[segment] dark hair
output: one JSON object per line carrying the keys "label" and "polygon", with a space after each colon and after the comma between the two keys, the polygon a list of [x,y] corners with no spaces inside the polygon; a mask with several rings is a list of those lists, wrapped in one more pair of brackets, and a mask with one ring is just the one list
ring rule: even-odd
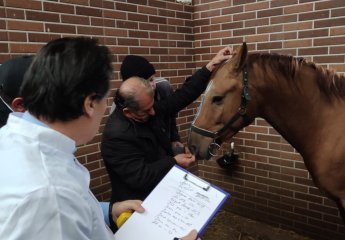
{"label": "dark hair", "polygon": [[109,89],[109,81],[112,71],[110,53],[107,47],[98,45],[97,40],[84,37],[76,38],[63,38],[51,41],[40,50],[26,74],[21,89],[21,94],[23,98],[24,106],[28,111],[37,117],[42,117],[51,122],[57,120],[64,121],[73,120],[84,114],[83,109],[84,100],[88,96],[93,95],[94,99],[103,99]]}

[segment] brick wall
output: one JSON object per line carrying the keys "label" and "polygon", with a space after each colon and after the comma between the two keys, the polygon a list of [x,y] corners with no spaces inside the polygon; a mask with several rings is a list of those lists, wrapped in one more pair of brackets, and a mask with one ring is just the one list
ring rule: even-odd
{"label": "brick wall", "polygon": [[[256,119],[254,123],[243,130],[234,139],[236,150],[240,156],[240,163],[236,171],[228,171],[220,168],[215,160],[205,161],[198,164],[200,175],[232,193],[232,198],[227,204],[226,208],[239,214],[285,228],[292,229],[311,236],[315,239],[345,239],[345,229],[334,203],[324,196],[314,185],[300,155],[263,119]],[[345,63],[344,59],[345,47],[345,1],[280,0],[276,1],[236,0],[226,1],[194,0],[194,47],[196,63],[200,67],[199,62],[208,58],[218,46],[227,45],[239,46],[243,41],[247,42],[250,51],[274,52],[301,56],[338,71],[345,72]]]}
{"label": "brick wall", "polygon": [[[110,47],[113,54],[114,73],[112,81],[112,90],[120,86],[119,67],[124,56],[128,54],[136,54],[145,56],[153,63],[158,71],[158,76],[167,77],[176,88],[197,68],[204,64],[224,45],[239,46],[244,40],[248,43],[250,50],[276,52],[304,57],[345,73],[344,55],[345,49],[345,1],[278,0],[274,1],[258,0],[194,0],[194,6],[184,5],[171,0],[59,0],[54,1],[12,0],[0,0],[0,64],[13,56],[34,53],[49,40],[64,36],[91,36]],[[198,163],[199,175],[231,192],[232,197],[225,208],[245,216],[261,220],[277,226],[293,229],[312,236],[316,239],[345,239],[345,230],[334,204],[315,188],[300,156],[277,132],[262,119],[257,119],[255,123],[239,133],[235,138],[236,150],[240,155],[241,160],[237,172],[227,172],[219,167],[214,160]],[[110,184],[99,151],[99,146],[103,124],[99,133],[92,142],[78,148],[77,157],[91,172],[91,189],[100,200],[110,198]],[[188,129],[198,103],[195,103],[179,113],[178,123],[183,140],[186,140]],[[107,105],[111,106],[111,97]],[[106,121],[107,113],[102,122]]]}

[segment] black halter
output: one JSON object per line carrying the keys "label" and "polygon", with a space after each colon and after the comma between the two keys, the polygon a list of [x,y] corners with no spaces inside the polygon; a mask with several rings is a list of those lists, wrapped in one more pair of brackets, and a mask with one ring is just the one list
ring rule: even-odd
{"label": "black halter", "polygon": [[239,109],[237,113],[232,117],[230,119],[219,131],[214,132],[195,126],[192,122],[191,128],[191,132],[194,132],[200,135],[214,139],[214,143],[217,138],[218,138],[222,136],[229,127],[241,117],[243,118],[245,122],[249,122],[249,118],[246,112],[247,105],[251,98],[249,94],[248,87],[248,73],[246,65],[243,69],[243,88],[241,96],[241,104]]}

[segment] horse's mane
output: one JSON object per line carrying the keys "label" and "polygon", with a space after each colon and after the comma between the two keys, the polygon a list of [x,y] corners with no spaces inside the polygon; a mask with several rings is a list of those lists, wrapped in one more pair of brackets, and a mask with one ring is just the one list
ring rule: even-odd
{"label": "horse's mane", "polygon": [[308,61],[303,58],[299,58],[291,56],[272,53],[249,53],[247,63],[249,67],[254,63],[259,64],[262,69],[267,72],[270,70],[270,73],[276,74],[282,74],[286,78],[293,80],[300,69],[305,66],[310,68],[314,70],[315,72],[319,89],[327,95],[333,95],[340,98],[345,98],[345,76],[337,73],[333,70],[327,69],[323,67],[317,65],[313,62]]}

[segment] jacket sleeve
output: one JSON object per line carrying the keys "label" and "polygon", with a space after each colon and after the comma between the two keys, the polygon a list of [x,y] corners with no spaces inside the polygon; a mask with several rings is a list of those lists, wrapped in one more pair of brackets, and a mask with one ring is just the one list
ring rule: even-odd
{"label": "jacket sleeve", "polygon": [[116,179],[120,179],[130,188],[134,190],[147,191],[151,191],[165,175],[176,163],[175,159],[171,156],[165,155],[157,161],[153,162],[150,161],[145,154],[137,144],[137,142],[130,139],[122,139],[112,138],[102,142],[102,155],[109,173],[111,175],[116,176]]}
{"label": "jacket sleeve", "polygon": [[[156,89],[162,100],[163,99],[164,99],[172,94],[173,94],[174,90],[169,81],[165,79],[164,79],[156,83]],[[171,116],[169,121],[170,127],[169,125],[170,133],[170,141],[172,142],[176,141],[180,141],[180,138],[176,122],[176,115],[172,116]]]}
{"label": "jacket sleeve", "polygon": [[170,126],[170,138],[171,142],[180,141],[180,138],[179,133],[177,128],[176,119],[175,117],[171,117]]}
{"label": "jacket sleeve", "polygon": [[208,84],[209,79],[212,73],[205,67],[203,67],[193,74],[192,76],[188,78],[182,86],[169,96],[159,101],[156,101],[154,106],[156,113],[172,116],[176,115],[179,111],[186,107],[198,98],[205,90]]}

